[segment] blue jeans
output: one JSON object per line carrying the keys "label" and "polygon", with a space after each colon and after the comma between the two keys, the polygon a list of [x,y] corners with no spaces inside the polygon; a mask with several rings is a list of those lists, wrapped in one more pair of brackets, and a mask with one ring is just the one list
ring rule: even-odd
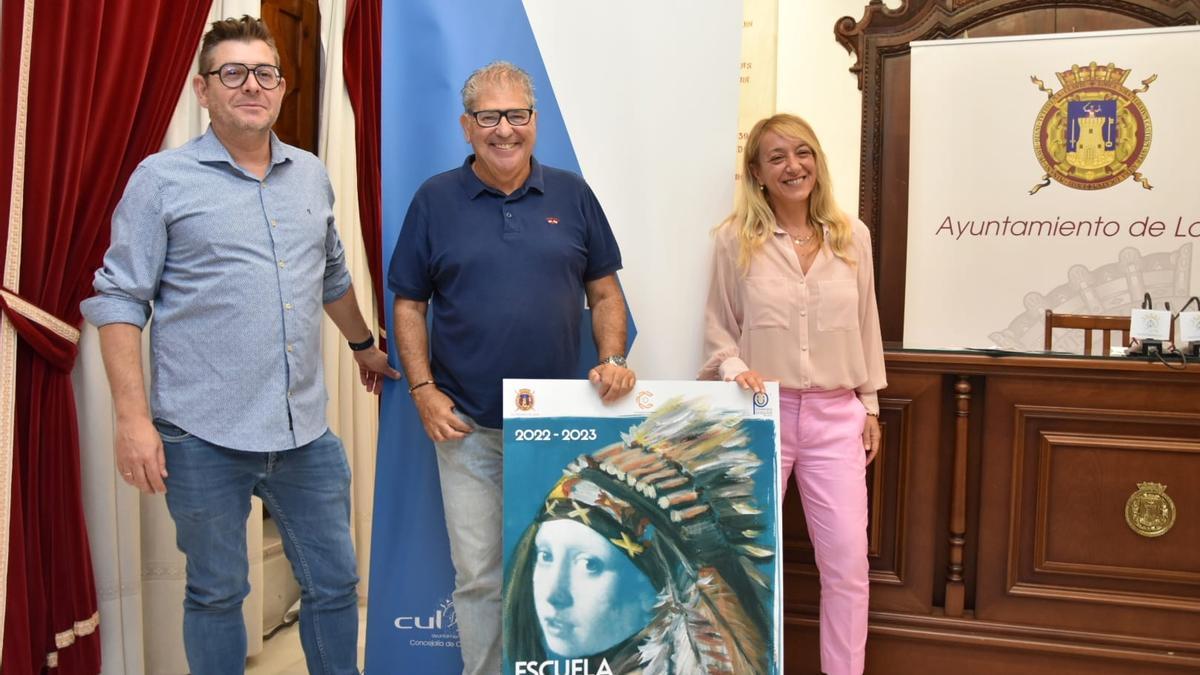
{"label": "blue jeans", "polygon": [[260,497],[278,525],[286,555],[301,587],[300,636],[310,674],[357,673],[357,641],[358,623],[356,562],[350,535],[350,470],[340,441],[331,431],[299,448],[275,452],[243,452],[208,443],[161,419],[154,422],[163,440],[168,472],[166,502],[177,529],[177,547],[187,556],[183,632],[187,657],[192,675],[225,675],[245,672],[246,636],[241,604],[249,592],[246,526],[252,494]]}
{"label": "blue jeans", "polygon": [[481,427],[465,415],[455,413],[474,430],[463,439],[436,443],[439,474],[452,560],[456,574],[453,598],[458,623],[464,675],[497,675],[502,671],[501,652],[502,520],[503,439],[501,430]]}

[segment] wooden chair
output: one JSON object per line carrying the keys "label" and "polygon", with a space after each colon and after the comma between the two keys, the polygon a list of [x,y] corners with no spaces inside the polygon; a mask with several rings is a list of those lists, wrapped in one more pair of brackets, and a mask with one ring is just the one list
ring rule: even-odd
{"label": "wooden chair", "polygon": [[1131,321],[1129,316],[1066,314],[1056,314],[1047,308],[1045,312],[1044,349],[1050,352],[1052,341],[1052,332],[1054,328],[1080,329],[1084,331],[1084,355],[1093,355],[1092,331],[1097,330],[1103,331],[1103,347],[1102,356],[1109,356],[1112,342],[1111,338],[1112,332],[1121,331],[1121,346],[1128,346]]}

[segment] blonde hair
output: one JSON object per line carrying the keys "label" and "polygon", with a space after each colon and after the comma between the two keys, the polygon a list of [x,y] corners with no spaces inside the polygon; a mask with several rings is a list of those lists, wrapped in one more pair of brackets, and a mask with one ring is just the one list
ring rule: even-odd
{"label": "blonde hair", "polygon": [[825,155],[811,126],[798,116],[782,113],[758,121],[751,130],[744,149],[741,176],[736,192],[734,212],[718,227],[729,225],[735,229],[739,245],[737,265],[743,272],[748,270],[752,256],[772,235],[777,225],[775,216],[763,187],[755,178],[751,168],[757,162],[763,135],[769,131],[807,144],[813,153],[816,166],[816,179],[808,200],[808,223],[812,226],[819,245],[824,242],[824,229],[828,227],[830,248],[836,256],[852,266],[856,263],[851,251],[853,244],[853,226],[849,218],[838,206],[834,197]]}

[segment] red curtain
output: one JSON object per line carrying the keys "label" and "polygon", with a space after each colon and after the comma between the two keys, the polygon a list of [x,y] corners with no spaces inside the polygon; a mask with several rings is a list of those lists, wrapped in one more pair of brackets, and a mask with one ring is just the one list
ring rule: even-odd
{"label": "red curtain", "polygon": [[[110,216],[131,172],[144,157],[159,148],[191,65],[208,10],[209,0],[37,0],[32,47],[25,161],[20,296],[71,325],[81,326],[80,301],[91,294],[91,280],[109,242]],[[70,374],[76,350],[14,318],[22,337],[18,353],[9,562],[2,671],[7,675],[41,672],[49,654],[57,651],[59,673],[98,673],[100,668],[99,630],[88,634],[87,622],[98,610],[82,507],[78,434]],[[24,0],[3,0],[2,66],[0,70],[0,205],[9,205]],[[54,639],[75,632],[73,645],[57,648]],[[0,244],[8,239],[9,222],[0,225]]]}
{"label": "red curtain", "polygon": [[362,232],[381,325],[386,325],[386,311],[383,291],[382,254],[380,132],[381,0],[350,0],[347,11],[344,39],[344,76],[356,123],[357,180]]}

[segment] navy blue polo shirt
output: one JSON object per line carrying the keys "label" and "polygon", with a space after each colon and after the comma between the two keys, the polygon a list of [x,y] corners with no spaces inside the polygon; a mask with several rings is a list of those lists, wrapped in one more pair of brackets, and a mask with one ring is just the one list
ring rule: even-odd
{"label": "navy blue polo shirt", "polygon": [[469,156],[461,167],[431,177],[418,189],[410,205],[391,260],[387,284],[397,297],[429,302],[431,366],[437,386],[454,401],[458,409],[484,427],[499,428],[502,423],[501,382],[503,378],[568,378],[576,376],[585,284],[621,269],[620,251],[599,201],[580,175],[531,162],[531,172],[525,183],[510,196],[485,185],[470,168],[475,156]]}

